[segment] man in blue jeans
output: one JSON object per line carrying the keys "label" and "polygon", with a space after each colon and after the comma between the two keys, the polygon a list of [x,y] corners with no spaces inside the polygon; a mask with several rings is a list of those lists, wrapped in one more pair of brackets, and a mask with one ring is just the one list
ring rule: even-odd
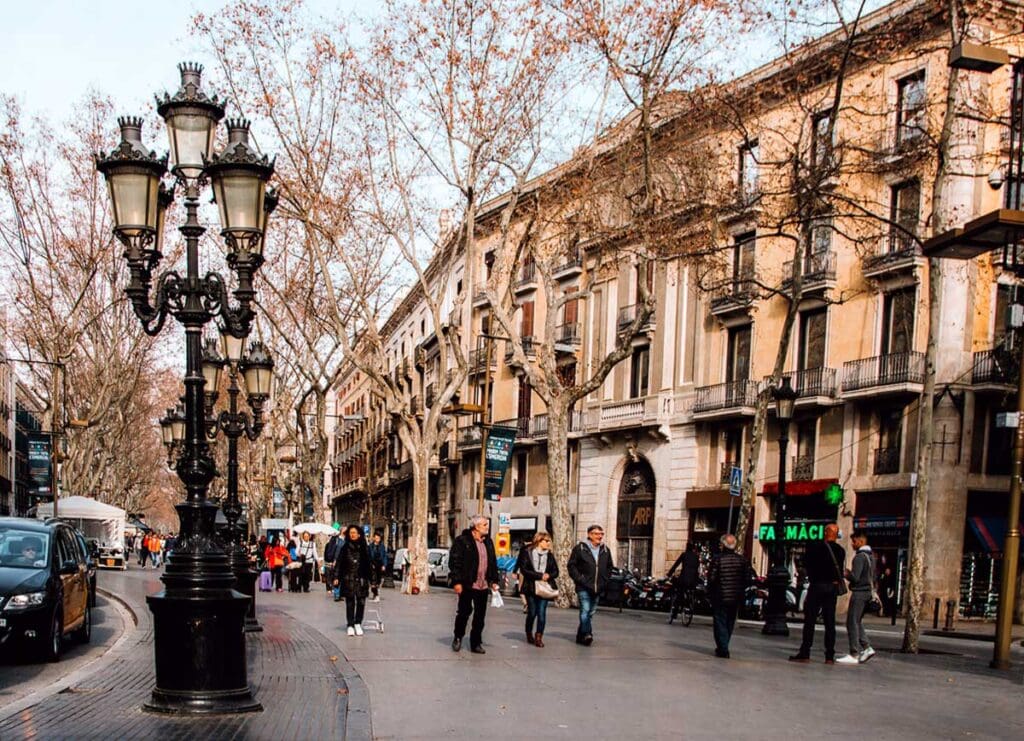
{"label": "man in blue jeans", "polygon": [[713,633],[716,646],[715,654],[718,658],[730,658],[729,644],[746,587],[749,583],[752,575],[752,569],[748,561],[736,552],[737,540],[734,535],[726,534],[720,538],[721,552],[713,560],[709,571],[708,588],[713,608]]}
{"label": "man in blue jeans", "polygon": [[579,625],[576,638],[578,644],[589,646],[593,642],[592,619],[598,605],[599,596],[608,580],[613,566],[613,561],[610,551],[603,543],[604,532],[602,526],[594,524],[587,528],[587,540],[578,544],[573,550],[568,560],[568,571],[575,585],[579,606]]}

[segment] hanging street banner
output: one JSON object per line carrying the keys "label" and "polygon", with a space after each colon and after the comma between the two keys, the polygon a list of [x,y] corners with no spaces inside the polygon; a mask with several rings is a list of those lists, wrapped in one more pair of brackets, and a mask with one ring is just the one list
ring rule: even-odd
{"label": "hanging street banner", "polygon": [[51,439],[49,433],[28,433],[27,438],[27,453],[30,487],[28,495],[43,498],[50,498],[52,494],[51,445]]}
{"label": "hanging street banner", "polygon": [[510,459],[517,431],[516,427],[492,426],[488,432],[485,455],[484,496],[486,500],[496,502],[500,501],[505,476]]}

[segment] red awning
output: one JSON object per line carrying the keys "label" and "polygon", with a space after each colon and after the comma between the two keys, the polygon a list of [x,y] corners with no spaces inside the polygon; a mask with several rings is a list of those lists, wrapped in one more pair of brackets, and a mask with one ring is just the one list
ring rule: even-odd
{"label": "red awning", "polygon": [[[828,486],[838,483],[838,479],[834,478],[822,479],[790,481],[786,481],[786,496],[808,496],[823,493]],[[766,483],[760,493],[763,496],[772,496],[778,494],[778,481]]]}

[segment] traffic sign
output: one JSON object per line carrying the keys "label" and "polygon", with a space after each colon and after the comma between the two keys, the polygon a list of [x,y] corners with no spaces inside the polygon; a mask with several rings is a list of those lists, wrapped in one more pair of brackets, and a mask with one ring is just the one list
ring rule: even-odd
{"label": "traffic sign", "polygon": [[741,495],[743,474],[741,468],[736,466],[731,467],[729,483],[729,492],[731,496],[737,497]]}

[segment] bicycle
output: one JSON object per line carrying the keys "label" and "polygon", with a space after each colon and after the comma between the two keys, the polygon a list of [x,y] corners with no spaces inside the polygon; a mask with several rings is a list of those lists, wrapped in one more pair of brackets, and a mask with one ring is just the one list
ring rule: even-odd
{"label": "bicycle", "polygon": [[678,588],[673,600],[668,623],[672,624],[677,616],[681,616],[681,623],[686,627],[691,625],[694,613],[694,588]]}

